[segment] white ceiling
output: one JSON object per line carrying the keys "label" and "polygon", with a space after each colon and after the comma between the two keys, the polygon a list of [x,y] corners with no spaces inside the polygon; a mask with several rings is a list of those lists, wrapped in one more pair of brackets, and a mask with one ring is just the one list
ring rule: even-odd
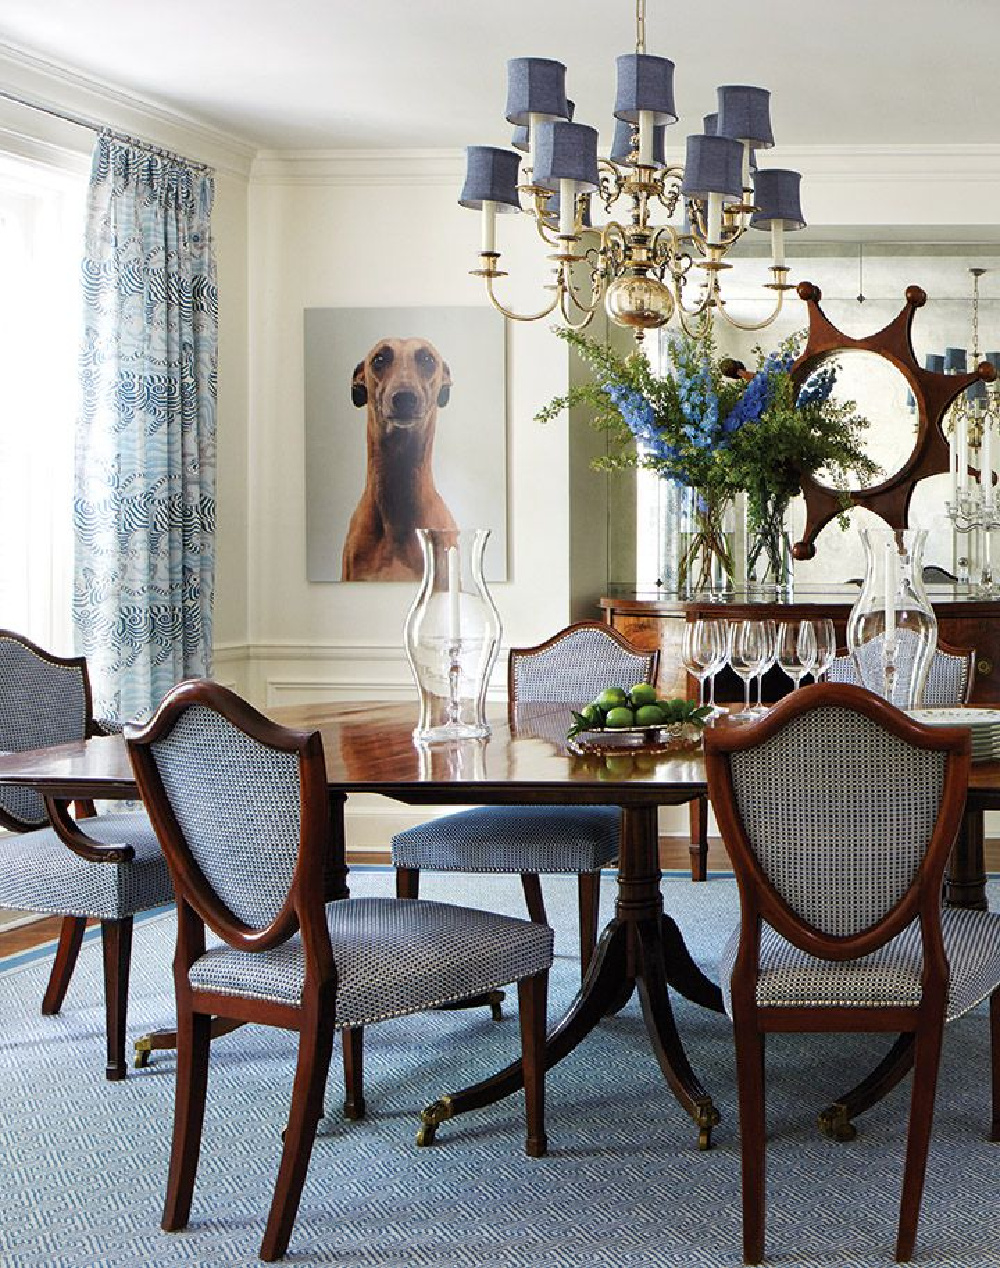
{"label": "white ceiling", "polygon": [[[614,90],[614,56],[634,48],[634,0],[501,0],[192,0],[2,0],[0,41],[78,71],[268,148],[453,148],[469,143],[505,144],[505,59],[515,55],[553,56],[568,64],[567,94],[577,102],[576,118],[609,132]],[[747,0],[647,0],[647,51],[674,59],[680,135],[700,128],[700,116],[714,108],[714,87],[721,82],[753,83],[771,88],[777,145],[986,144],[1000,142],[1000,77],[996,70],[999,0]]]}

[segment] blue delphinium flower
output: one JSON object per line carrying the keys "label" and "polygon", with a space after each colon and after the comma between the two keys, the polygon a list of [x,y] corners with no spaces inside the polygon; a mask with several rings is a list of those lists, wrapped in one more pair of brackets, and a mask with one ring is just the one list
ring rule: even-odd
{"label": "blue delphinium flower", "polygon": [[831,365],[823,368],[813,373],[799,391],[796,401],[798,409],[811,404],[821,404],[827,401],[832,391],[836,378],[836,367]]}

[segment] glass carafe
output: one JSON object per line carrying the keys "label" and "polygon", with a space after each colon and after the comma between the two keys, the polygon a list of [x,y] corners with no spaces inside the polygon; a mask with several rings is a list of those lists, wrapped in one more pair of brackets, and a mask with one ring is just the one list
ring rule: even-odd
{"label": "glass carafe", "polygon": [[923,582],[923,554],[927,530],[887,530],[884,536],[869,527],[860,531],[865,554],[865,576],[862,591],[848,618],[847,640],[863,685],[902,709],[920,708],[926,677],[937,645],[937,621]]}
{"label": "glass carafe", "polygon": [[501,626],[499,614],[483,578],[483,560],[489,529],[440,530],[416,529],[423,553],[424,575],[404,627],[405,649],[419,692],[420,716],[413,738],[425,743],[446,742],[490,735],[485,712],[486,692],[500,646]]}

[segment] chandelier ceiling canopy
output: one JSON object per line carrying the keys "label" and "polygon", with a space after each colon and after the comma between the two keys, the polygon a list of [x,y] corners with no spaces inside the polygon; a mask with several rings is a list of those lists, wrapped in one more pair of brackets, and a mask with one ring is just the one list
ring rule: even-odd
{"label": "chandelier ceiling canopy", "polygon": [[[667,128],[678,120],[673,88],[674,62],[645,52],[645,0],[636,0],[636,51],[617,57],[616,123],[608,158],[598,158],[598,130],[575,120],[573,102],[566,98],[565,65],[548,58],[520,57],[508,61],[507,121],[513,125],[512,149],[478,145],[468,146],[466,180],[458,202],[482,213],[482,239],[477,270],[494,305],[509,318],[534,321],[557,311],[567,325],[585,327],[603,302],[609,317],[642,338],[644,330],[665,325],[676,312],[686,329],[715,312],[744,329],[757,329],[775,320],[789,286],[783,233],[804,227],[797,171],[757,165],[758,153],[774,146],[767,89],[740,84],[718,87],[718,111],[704,117],[704,132],[687,137],[683,166],[668,149]],[[538,312],[513,312],[496,297],[495,281],[507,275],[498,267],[496,216],[524,212],[532,217],[542,241],[550,248],[552,298]],[[719,275],[731,266],[724,257],[749,227],[771,233],[772,311],[761,322],[739,323],[726,312]],[[626,209],[621,221],[609,217],[618,202]],[[653,224],[654,210],[664,223]]]}

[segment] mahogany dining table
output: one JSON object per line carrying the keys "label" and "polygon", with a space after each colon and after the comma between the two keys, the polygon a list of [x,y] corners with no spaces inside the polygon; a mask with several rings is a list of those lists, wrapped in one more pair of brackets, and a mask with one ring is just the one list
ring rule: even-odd
{"label": "mahogany dining table", "polygon": [[[692,960],[674,918],[664,910],[658,847],[657,808],[687,803],[707,792],[701,748],[611,756],[570,752],[565,737],[570,718],[565,704],[522,705],[511,719],[502,703],[491,708],[489,737],[429,745],[414,742],[415,704],[335,703],[272,708],[269,715],[285,725],[322,732],[336,854],[330,865],[331,897],[348,894],[343,811],[351,794],[378,794],[409,805],[603,804],[621,807],[622,821],[615,914],[605,928],[587,974],[568,1012],[547,1035],[547,1069],[577,1047],[606,1014],[619,1010],[637,988],[651,1047],[675,1097],[697,1125],[699,1148],[707,1148],[720,1115],[691,1066],[675,1024],[670,999],[671,989],[709,1010],[722,1011],[721,991]],[[0,754],[0,784],[30,785],[49,799],[135,799],[138,795],[122,736],[112,735],[31,751]],[[1000,762],[973,766],[965,822],[951,862],[946,899],[955,905],[986,907],[982,820],[984,809],[1000,808]],[[438,1099],[423,1112],[422,1142],[427,1144],[442,1121],[500,1099],[523,1085],[519,1061],[489,1079]],[[870,1104],[888,1076],[880,1067],[851,1103],[851,1114]]]}

